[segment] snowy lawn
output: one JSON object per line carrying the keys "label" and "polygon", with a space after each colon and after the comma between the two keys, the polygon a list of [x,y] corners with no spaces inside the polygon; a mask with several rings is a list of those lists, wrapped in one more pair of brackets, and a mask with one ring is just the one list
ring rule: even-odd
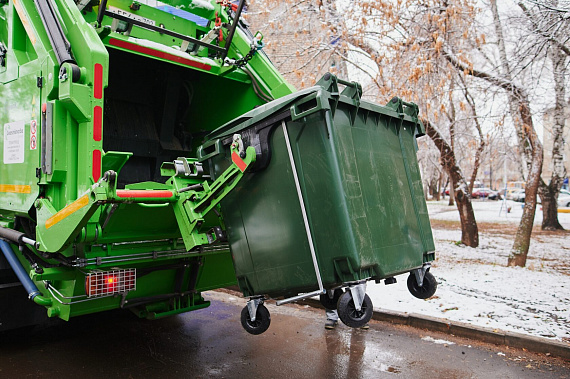
{"label": "snowy lawn", "polygon": [[[431,270],[438,282],[438,290],[432,298],[425,300],[416,299],[408,292],[406,284],[407,274],[397,277],[398,283],[387,286],[383,284],[369,284],[367,291],[376,309],[383,309],[434,316],[496,329],[546,337],[570,343],[570,232],[540,232],[542,213],[537,207],[535,226],[526,268],[506,267],[507,259],[522,212],[521,203],[508,202],[512,212],[499,214],[502,205],[501,201],[474,201],[475,216],[480,226],[480,247],[472,248],[457,244],[461,236],[458,213],[455,207],[449,207],[446,201],[428,203],[436,246],[436,257]],[[566,230],[570,230],[570,213],[559,213],[559,220]]]}

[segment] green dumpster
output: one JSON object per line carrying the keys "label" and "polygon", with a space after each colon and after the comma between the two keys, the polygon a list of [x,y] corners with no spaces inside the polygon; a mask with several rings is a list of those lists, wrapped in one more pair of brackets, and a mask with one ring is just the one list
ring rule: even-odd
{"label": "green dumpster", "polygon": [[[244,146],[255,146],[257,158],[255,164],[233,191],[221,203],[225,223],[239,285],[244,296],[255,298],[261,295],[299,299],[298,293],[319,294],[327,308],[334,308],[343,292],[339,289],[371,280],[393,282],[395,275],[410,272],[411,293],[422,298],[435,293],[435,281],[429,272],[429,262],[434,259],[434,246],[416,154],[417,146],[415,138],[424,134],[423,126],[417,117],[418,106],[395,98],[384,107],[361,99],[361,85],[342,81],[327,73],[316,86],[279,99],[251,111],[211,133],[199,150],[200,160],[208,162],[214,179],[232,163],[230,148],[235,135],[240,135]],[[368,305],[362,294],[355,308],[361,308]],[[361,315],[358,325],[369,316]],[[358,295],[353,290],[347,297]],[[339,84],[346,87],[340,93]]]}

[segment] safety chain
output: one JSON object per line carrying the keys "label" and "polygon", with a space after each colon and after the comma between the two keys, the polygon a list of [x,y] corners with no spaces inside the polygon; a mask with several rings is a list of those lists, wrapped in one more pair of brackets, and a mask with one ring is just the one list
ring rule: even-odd
{"label": "safety chain", "polygon": [[241,58],[234,60],[235,59],[226,58],[225,62],[226,64],[236,66],[237,68],[241,68],[247,65],[247,63],[251,60],[258,50],[261,50],[265,45],[263,42],[263,35],[258,31],[253,38],[250,44],[250,50],[246,55]]}
{"label": "safety chain", "polygon": [[252,46],[249,52],[243,57],[232,62],[232,65],[236,66],[237,68],[241,68],[247,65],[247,64],[253,57],[257,51],[257,47],[253,46]]}

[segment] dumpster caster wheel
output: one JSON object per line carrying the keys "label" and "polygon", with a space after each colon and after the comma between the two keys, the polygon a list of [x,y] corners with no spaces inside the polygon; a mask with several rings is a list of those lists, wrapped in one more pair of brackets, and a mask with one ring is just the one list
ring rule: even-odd
{"label": "dumpster caster wheel", "polygon": [[243,327],[247,332],[251,334],[256,335],[260,334],[264,332],[269,328],[270,324],[270,314],[266,307],[262,304],[258,304],[255,321],[251,321],[251,319],[248,308],[247,306],[242,309],[241,314],[241,323]]}
{"label": "dumpster caster wheel", "polygon": [[436,291],[437,287],[437,282],[434,276],[429,271],[424,274],[423,282],[421,288],[418,284],[416,277],[413,273],[408,277],[407,281],[407,285],[410,292],[414,297],[421,299],[426,299],[434,295]]}
{"label": "dumpster caster wheel", "polygon": [[342,322],[346,325],[353,328],[358,328],[363,326],[369,322],[372,316],[373,310],[372,302],[368,295],[365,295],[360,311],[356,309],[352,296],[351,291],[346,291],[340,298],[338,304],[338,314]]}
{"label": "dumpster caster wheel", "polygon": [[341,296],[343,293],[342,289],[339,288],[335,290],[334,291],[332,298],[329,295],[330,290],[329,292],[328,290],[326,294],[321,294],[320,297],[320,302],[326,309],[333,310],[337,309],[338,301]]}

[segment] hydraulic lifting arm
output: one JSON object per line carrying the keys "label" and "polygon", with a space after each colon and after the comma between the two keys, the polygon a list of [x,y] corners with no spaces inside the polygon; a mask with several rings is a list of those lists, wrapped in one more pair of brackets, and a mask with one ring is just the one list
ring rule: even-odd
{"label": "hydraulic lifting arm", "polygon": [[[87,228],[88,222],[102,205],[110,203],[169,203],[173,208],[186,249],[190,251],[197,246],[213,243],[220,237],[218,233],[204,233],[199,231],[207,214],[214,209],[225,196],[233,189],[256,158],[255,148],[251,146],[244,148],[240,136],[236,134],[231,148],[232,164],[214,181],[210,183],[197,174],[201,171],[201,164],[194,159],[180,158],[173,162],[162,164],[162,174],[172,176],[166,183],[167,189],[155,190],[116,190],[117,176],[114,171],[109,171],[82,196],[58,212],[56,212],[48,199],[40,199],[36,200],[37,216],[37,242],[41,251],[56,252],[63,250],[76,239],[83,229]],[[97,223],[93,228],[101,228]]]}

